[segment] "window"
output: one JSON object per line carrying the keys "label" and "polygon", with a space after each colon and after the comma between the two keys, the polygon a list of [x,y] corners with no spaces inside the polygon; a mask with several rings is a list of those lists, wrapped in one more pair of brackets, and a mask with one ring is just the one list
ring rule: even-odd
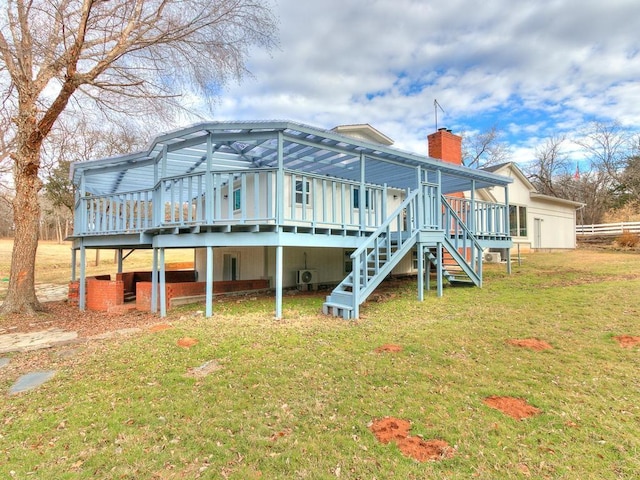
{"label": "window", "polygon": [[310,196],[310,181],[301,181],[297,180],[295,186],[295,197],[296,203],[301,204],[308,205]]}
{"label": "window", "polygon": [[510,236],[515,237],[527,237],[527,223],[526,206],[509,205]]}
{"label": "window", "polygon": [[233,206],[234,210],[240,210],[241,208],[241,189],[237,189],[233,191]]}
{"label": "window", "polygon": [[412,266],[413,270],[418,270],[419,265],[418,264],[418,253],[417,249],[412,251]]}
{"label": "window", "polygon": [[[361,189],[357,188],[353,190],[353,208],[360,208],[360,190]],[[365,190],[365,208],[369,208],[370,206],[369,194],[369,190]]]}

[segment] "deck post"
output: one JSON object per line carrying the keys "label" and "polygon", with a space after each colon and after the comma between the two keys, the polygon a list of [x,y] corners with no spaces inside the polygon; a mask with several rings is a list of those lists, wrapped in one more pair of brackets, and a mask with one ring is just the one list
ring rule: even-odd
{"label": "deck post", "polygon": [[151,307],[151,313],[157,313],[158,301],[158,278],[157,274],[158,270],[158,249],[155,247],[153,247],[152,266],[152,276]]}
{"label": "deck post", "polygon": [[473,235],[477,235],[476,228],[476,218],[475,197],[476,181],[472,179],[471,183],[470,198],[470,208],[469,217],[470,215],[468,226],[469,224],[469,228]]}
{"label": "deck post", "polygon": [[85,311],[86,307],[86,251],[83,240],[81,240],[80,251],[80,268],[79,291],[79,307],[80,311]]}
{"label": "deck post", "polygon": [[[431,266],[431,261],[430,260],[426,261],[425,260],[426,266],[425,270],[426,270],[425,274],[426,290],[428,291],[430,290],[430,286]],[[425,257],[427,253],[428,248],[425,248]]]}
{"label": "deck post", "polygon": [[438,241],[437,246],[437,270],[436,268],[437,274],[437,296],[442,298],[443,292],[443,277],[442,279],[443,273],[443,250],[442,243]]}
{"label": "deck post", "polygon": [[[277,157],[276,190],[275,200],[276,198],[276,225],[281,226],[284,221],[284,170],[283,137],[282,132],[278,132],[277,141]],[[295,182],[292,181],[291,190],[291,195],[294,196]]]}
{"label": "deck post", "polygon": [[160,292],[160,317],[166,317],[166,286],[165,263],[165,248],[161,247],[159,250],[159,254],[160,270],[159,274]]}
{"label": "deck post", "polygon": [[[505,234],[509,236],[511,235],[510,229],[509,210],[509,201],[508,186],[504,186],[505,208],[505,215],[504,224]],[[506,248],[507,258],[507,272],[509,275],[512,273],[511,266],[511,261],[510,248]]]}
{"label": "deck post", "polygon": [[75,281],[76,279],[76,258],[77,252],[75,248],[72,248],[71,251],[71,281]]}
{"label": "deck post", "polygon": [[418,297],[418,301],[424,301],[424,248],[422,243],[418,243],[416,248],[417,248],[418,277],[417,279]]}
{"label": "deck post", "polygon": [[[359,220],[358,218],[360,232],[363,232],[366,228],[365,221],[365,217],[367,206],[367,196],[365,178],[366,174],[365,165],[365,157],[364,153],[360,153],[360,175],[359,198]],[[373,200],[371,198],[371,203]]]}
{"label": "deck post", "polygon": [[207,246],[206,249],[206,312],[205,314],[207,318],[212,316],[213,306],[213,246]]}
{"label": "deck post", "polygon": [[213,152],[212,135],[211,133],[207,136],[206,155],[205,188],[204,213],[204,217],[207,224],[212,224],[214,220],[214,213],[213,209],[214,199],[214,187],[212,173],[212,160]]}
{"label": "deck post", "polygon": [[275,293],[276,297],[276,303],[275,316],[276,320],[282,319],[282,310],[283,288],[283,245],[276,245],[276,289]]}
{"label": "deck post", "polygon": [[124,249],[121,248],[117,249],[117,273],[122,273],[123,269],[123,250]]}

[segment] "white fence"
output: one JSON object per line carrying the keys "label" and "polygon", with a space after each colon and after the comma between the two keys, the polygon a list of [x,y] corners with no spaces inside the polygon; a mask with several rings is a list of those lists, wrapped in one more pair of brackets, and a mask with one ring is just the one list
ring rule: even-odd
{"label": "white fence", "polygon": [[617,223],[584,225],[576,225],[576,235],[619,235],[626,231],[634,233],[640,233],[640,222],[621,222]]}

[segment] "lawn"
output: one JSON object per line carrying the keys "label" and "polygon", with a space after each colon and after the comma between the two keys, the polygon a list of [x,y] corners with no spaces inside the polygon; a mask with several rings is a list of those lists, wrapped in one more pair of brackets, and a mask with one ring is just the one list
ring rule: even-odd
{"label": "lawn", "polygon": [[[580,250],[568,253],[527,255],[508,277],[503,266],[486,265],[484,288],[446,288],[442,299],[431,290],[422,303],[416,301],[415,281],[392,282],[362,309],[362,318],[354,323],[319,315],[323,296],[285,296],[284,320],[273,321],[273,298],[260,296],[226,300],[215,305],[213,318],[203,318],[196,307],[181,308],[166,319],[170,329],[113,340],[14,354],[11,367],[0,368],[0,385],[6,392],[18,373],[16,367],[57,369],[55,377],[37,390],[4,398],[0,406],[0,478],[113,479],[181,479],[186,478],[279,479],[471,479],[547,478],[552,479],[632,479],[640,472],[640,347],[622,348],[614,337],[622,335],[640,336],[640,254]],[[410,435],[446,441],[453,448],[453,458],[421,463],[403,454],[396,443],[381,444],[369,428],[372,422],[390,416],[411,422]],[[493,395],[520,398],[541,412],[519,421],[485,404],[484,399]],[[541,351],[511,345],[508,340],[534,338],[548,342],[553,348]],[[207,362],[213,367],[207,376],[189,374]],[[189,348],[179,347],[178,341],[189,337],[198,341]],[[401,351],[376,352],[377,347],[391,343]]]}

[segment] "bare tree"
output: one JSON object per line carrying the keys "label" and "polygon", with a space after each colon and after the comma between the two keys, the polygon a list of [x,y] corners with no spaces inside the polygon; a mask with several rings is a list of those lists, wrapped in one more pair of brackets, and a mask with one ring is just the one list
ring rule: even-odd
{"label": "bare tree", "polygon": [[567,181],[570,176],[570,171],[568,157],[562,150],[562,146],[566,139],[563,135],[558,137],[551,137],[545,140],[544,144],[536,149],[536,158],[529,166],[527,174],[530,180],[536,188],[538,192],[547,195],[566,198],[567,192],[566,193]]}
{"label": "bare tree", "polygon": [[4,110],[1,118],[11,118],[12,124],[8,141],[15,185],[14,218],[16,228],[8,292],[1,311],[32,313],[41,308],[36,297],[34,280],[40,211],[37,199],[42,183],[39,177],[42,145],[61,115],[81,111],[96,111],[103,114],[158,115],[168,107],[177,107],[181,92],[196,92],[211,99],[226,81],[243,76],[249,47],[256,45],[271,47],[276,23],[266,3],[258,0],[7,0],[0,15],[0,105]]}
{"label": "bare tree", "polygon": [[501,133],[496,126],[492,126],[489,130],[473,135],[467,135],[463,134],[462,148],[463,164],[469,167],[480,168],[507,162],[511,154],[509,147],[506,143],[501,140]]}
{"label": "bare tree", "polygon": [[609,176],[612,181],[620,183],[620,179],[624,169],[625,160],[630,156],[633,147],[632,143],[632,139],[617,121],[610,124],[595,122],[589,126],[579,139],[575,140],[575,143],[581,146],[587,159],[590,163],[592,170],[597,170],[604,173]]}

